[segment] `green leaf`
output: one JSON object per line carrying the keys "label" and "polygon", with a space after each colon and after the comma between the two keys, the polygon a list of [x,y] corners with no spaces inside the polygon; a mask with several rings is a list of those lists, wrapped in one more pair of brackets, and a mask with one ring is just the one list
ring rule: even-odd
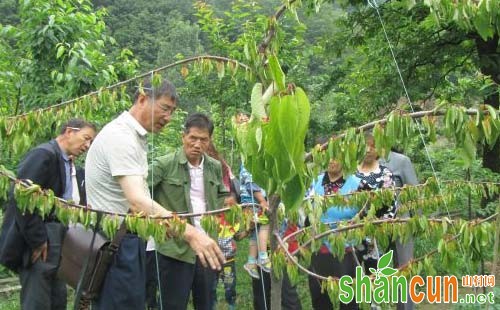
{"label": "green leaf", "polygon": [[492,145],[492,128],[490,120],[490,118],[486,118],[482,120],[482,125],[484,136],[487,142],[491,147]]}
{"label": "green leaf", "polygon": [[252,116],[257,119],[257,120],[262,121],[262,119],[266,117],[266,113],[262,99],[262,84],[260,83],[256,83],[253,88],[252,90],[251,97],[251,102]]}
{"label": "green leaf", "polygon": [[304,140],[298,141],[302,138],[297,131],[299,124],[298,114],[299,114],[298,108],[295,99],[294,101],[294,96],[288,95],[282,97],[280,102],[277,104],[278,108],[276,111],[279,112],[271,117],[271,122],[277,122],[280,134],[283,140],[286,150],[281,150],[281,152],[286,151],[291,159],[294,157],[295,151],[298,144],[302,144]]}
{"label": "green leaf", "polygon": [[306,188],[299,175],[295,175],[290,181],[286,183],[284,189],[280,195],[288,211],[296,208],[300,206],[302,201],[305,194]]}
{"label": "green leaf", "polygon": [[471,136],[467,136],[465,139],[463,146],[461,149],[461,153],[464,160],[464,165],[465,167],[469,167],[472,163],[475,158],[476,154],[476,146],[475,144],[470,137]]}
{"label": "green leaf", "polygon": [[270,121],[264,128],[264,151],[272,157],[269,162],[272,173],[278,182],[285,182],[289,180],[293,177],[294,169],[296,167],[291,167],[292,163],[292,155],[294,144],[294,140],[298,138],[293,136],[292,127],[286,127],[289,126],[295,126],[296,121],[287,119],[287,112],[282,99],[275,96],[270,100]]}
{"label": "green leaf", "polygon": [[224,77],[225,73],[225,67],[224,62],[217,62],[216,68],[217,67],[218,78],[221,79]]}
{"label": "green leaf", "polygon": [[497,111],[490,105],[486,104],[485,106],[486,106],[492,119],[496,120],[498,116],[497,115]]}
{"label": "green leaf", "polygon": [[388,267],[392,260],[393,250],[392,250],[388,252],[381,257],[380,258],[377,264],[377,268],[380,270],[385,268]]}
{"label": "green leaf", "polygon": [[64,44],[63,46],[62,44],[58,46],[56,55],[56,59],[58,59],[64,54],[65,50],[66,50]]}
{"label": "green leaf", "polygon": [[[475,17],[472,21],[476,30],[484,41],[488,41],[488,39],[493,37],[494,35],[494,29],[492,24],[491,23],[489,14],[486,14],[486,12],[481,12],[481,11],[477,13]],[[485,2],[487,1],[482,1]]]}
{"label": "green leaf", "polygon": [[278,88],[278,90],[282,91],[285,90],[285,76],[282,70],[278,60],[276,56],[275,55],[271,55],[268,59],[268,63],[270,71],[272,78],[276,83]]}

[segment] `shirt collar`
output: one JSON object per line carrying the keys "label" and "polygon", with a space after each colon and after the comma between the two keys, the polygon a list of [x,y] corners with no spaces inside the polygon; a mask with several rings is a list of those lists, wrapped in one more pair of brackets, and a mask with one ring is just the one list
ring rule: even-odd
{"label": "shirt collar", "polygon": [[204,155],[202,155],[202,158],[200,164],[197,166],[192,165],[188,160],[187,162],[189,170],[190,169],[199,169],[203,170],[204,162]]}
{"label": "shirt collar", "polygon": [[[186,154],[183,147],[181,147],[177,149],[177,152],[178,160],[180,164],[184,164],[188,163],[190,166],[188,167],[193,167],[195,166],[191,165],[187,159]],[[202,168],[203,168],[204,159],[205,157],[205,153],[202,157],[202,160],[199,166]]]}
{"label": "shirt collar", "polygon": [[63,150],[60,146],[56,139],[52,140],[56,143],[53,143],[56,145],[60,152],[61,156],[65,162],[69,162],[69,157]]}
{"label": "shirt collar", "polygon": [[139,136],[144,137],[147,135],[147,131],[128,111],[124,111],[121,115],[122,118],[126,124],[137,132]]}

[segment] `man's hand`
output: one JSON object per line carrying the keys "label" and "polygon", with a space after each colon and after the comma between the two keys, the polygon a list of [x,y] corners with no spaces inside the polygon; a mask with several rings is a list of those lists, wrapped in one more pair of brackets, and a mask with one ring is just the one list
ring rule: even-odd
{"label": "man's hand", "polygon": [[202,232],[190,225],[186,225],[185,239],[196,254],[199,257],[200,261],[205,268],[209,266],[214,270],[221,270],[221,266],[225,263],[225,260],[223,254],[215,241],[213,240],[203,232]]}
{"label": "man's hand", "polygon": [[269,206],[267,201],[262,193],[262,192],[258,191],[260,192],[254,192],[254,197],[255,199],[262,208],[264,212],[265,211],[269,210]]}
{"label": "man's hand", "polygon": [[42,262],[45,262],[47,258],[47,251],[48,247],[47,242],[44,242],[41,246],[33,250],[33,252],[31,258],[31,262],[34,263],[35,263],[40,257]]}

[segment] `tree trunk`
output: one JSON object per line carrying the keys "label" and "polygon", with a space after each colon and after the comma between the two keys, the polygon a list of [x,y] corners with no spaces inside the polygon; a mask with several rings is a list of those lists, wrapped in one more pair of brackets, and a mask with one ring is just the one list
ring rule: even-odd
{"label": "tree trunk", "polygon": [[[497,34],[486,42],[481,37],[477,36],[475,40],[478,52],[480,69],[482,73],[491,77],[494,82],[498,85],[500,84],[500,58],[499,35]],[[487,146],[485,147],[483,153],[483,167],[491,169],[493,172],[500,173],[500,141],[499,139],[492,149]],[[495,93],[487,97],[484,102],[498,109],[500,100],[498,92]]]}
{"label": "tree trunk", "polygon": [[[270,197],[270,209],[271,213],[270,224],[270,229],[271,253],[274,253],[278,248],[278,242],[274,233],[275,231],[279,231],[278,214],[278,208],[280,201],[279,196],[275,194]],[[270,309],[281,309],[281,304],[282,296],[281,298],[282,288],[282,279],[277,279],[272,271],[270,276],[271,280],[271,305]],[[271,267],[274,268],[274,266]]]}

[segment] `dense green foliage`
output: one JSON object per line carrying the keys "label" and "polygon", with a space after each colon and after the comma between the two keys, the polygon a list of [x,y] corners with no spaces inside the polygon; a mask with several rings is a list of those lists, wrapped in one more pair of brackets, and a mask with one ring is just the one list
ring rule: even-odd
{"label": "dense green foliage", "polygon": [[[52,40],[49,33],[44,41],[53,48],[42,51],[41,65],[29,65],[30,70],[24,72],[35,75],[42,70],[54,73],[42,75],[44,81],[36,82],[20,72],[23,66],[16,66],[2,72],[3,100],[2,109],[8,114],[15,114],[15,102],[38,102],[38,106],[73,96],[112,82],[114,75],[107,78],[104,69],[109,75],[107,64],[124,48],[131,50],[143,71],[197,54],[214,54],[228,56],[254,66],[260,65],[256,46],[265,37],[267,26],[275,21],[268,19],[282,3],[270,0],[257,2],[235,1],[164,1],[158,2],[97,0],[92,2],[99,11],[95,11],[85,1],[57,4],[49,9],[34,1],[30,5],[40,5],[37,20],[50,24],[49,16],[53,15],[56,26],[59,21],[55,13],[78,7],[82,11],[59,20],[67,25],[63,36],[55,36],[57,41]],[[362,124],[395,108],[409,108],[375,10],[361,1],[350,1],[355,5],[347,8],[348,1],[338,1],[342,6],[321,1],[303,1],[303,7],[295,7],[296,11],[286,11],[279,21],[276,38],[267,49],[277,53],[289,80],[302,87],[311,99],[311,125],[308,134],[308,145],[312,146],[317,138],[348,127]],[[437,19],[421,1],[395,1],[380,6],[380,11],[411,97],[417,109],[434,107],[436,100],[463,103],[470,106],[481,101],[485,96],[498,93],[498,85],[494,83],[496,76],[485,76],[481,69],[489,65],[482,65],[472,25],[456,22],[443,13]],[[219,126],[216,135],[218,143],[228,155],[231,142],[227,132],[233,112],[240,109],[249,111],[250,89],[253,84],[225,77],[219,80],[215,74],[208,78],[190,72],[184,80],[178,69],[165,73],[180,86],[183,108],[189,111],[200,109],[211,113]],[[6,66],[26,58],[32,63],[30,35],[43,28],[44,23],[34,25],[23,7],[23,2],[9,1],[2,12],[3,34],[0,49]],[[13,25],[17,31],[26,33],[23,40],[12,38],[8,25]],[[36,89],[47,83],[48,78],[55,87],[44,87],[39,99]],[[72,26],[84,22],[86,17],[90,28]],[[433,12],[439,12],[439,1],[433,1]],[[72,47],[76,48],[73,58],[66,54]],[[122,73],[123,61],[113,71]],[[103,63],[102,56],[98,51],[107,55],[107,63]],[[21,89],[31,90],[28,99]],[[44,92],[52,97],[44,103]],[[94,68],[85,67],[87,59]],[[85,46],[76,43],[85,41]]]}
{"label": "dense green foliage", "polygon": [[105,32],[104,11],[94,11],[89,1],[20,1],[18,11],[19,23],[1,25],[0,49],[5,54],[0,65],[3,79],[1,81],[2,86],[8,88],[0,96],[3,106],[11,106],[7,113],[11,115],[38,107],[46,106],[81,95],[124,78],[135,72],[136,63],[129,59],[130,51],[115,49],[111,58],[104,53],[104,46],[113,44],[114,40]]}

